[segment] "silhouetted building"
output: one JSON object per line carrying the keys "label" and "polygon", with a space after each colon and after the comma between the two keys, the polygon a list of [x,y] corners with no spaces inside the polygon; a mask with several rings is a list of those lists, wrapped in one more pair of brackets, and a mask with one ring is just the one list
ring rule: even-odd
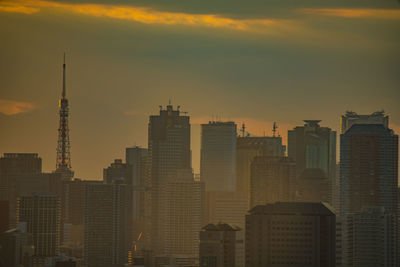
{"label": "silhouetted building", "polygon": [[[296,176],[300,176],[306,168],[319,168],[325,172],[330,181],[330,191],[332,190],[336,174],[335,167],[336,169],[336,132],[327,127],[321,127],[319,124],[320,120],[304,120],[305,124],[288,131],[288,156],[296,161]],[[332,204],[332,200],[329,198],[329,203]],[[330,198],[333,195],[330,192]]]}
{"label": "silhouetted building", "polygon": [[385,208],[385,212],[390,213],[397,213],[397,207],[398,167],[398,135],[395,135],[393,131],[382,124],[354,124],[351,128],[341,135],[340,152],[341,213],[346,214],[352,212],[360,212],[363,206],[381,206]]}
{"label": "silhouetted building", "polygon": [[171,179],[161,185],[161,191],[162,209],[159,215],[162,221],[163,231],[164,237],[165,255],[169,257],[173,257],[186,255],[187,258],[198,258],[198,251],[199,239],[198,232],[203,222],[204,200],[205,189],[203,182],[195,182],[191,170],[180,170],[175,179]]}
{"label": "silhouetted building", "polygon": [[132,175],[130,167],[125,163],[123,163],[121,159],[115,159],[113,164],[112,162],[110,166],[110,167],[104,169],[103,172],[103,179],[104,183],[111,184],[114,180],[123,181],[125,184],[132,185]]}
{"label": "silhouetted building", "polygon": [[396,263],[396,217],[394,214],[385,212],[383,207],[363,207],[361,211],[349,214],[346,218],[347,229],[344,236],[346,241],[347,246],[344,247],[343,256],[344,254],[344,266],[365,267],[373,267],[378,266],[393,267],[397,266]]}
{"label": "silhouetted building", "polygon": [[285,157],[258,156],[253,159],[251,166],[250,197],[250,208],[255,206],[278,201],[294,201],[295,185],[295,163],[292,159]]}
{"label": "silhouetted building", "polygon": [[132,236],[137,246],[136,252],[139,252],[143,247],[145,243],[149,241],[149,233],[146,233],[150,226],[149,222],[150,210],[150,205],[151,197],[149,189],[150,183],[149,179],[148,156],[148,149],[147,149],[136,146],[132,147],[126,148],[126,163],[130,169],[131,173],[133,190],[132,195]]}
{"label": "silhouetted building", "polygon": [[248,195],[250,191],[250,165],[252,160],[257,156],[284,156],[285,150],[285,146],[282,145],[282,137],[269,137],[265,136],[261,137],[247,136],[242,137],[238,136],[237,139],[236,162],[236,172],[237,178],[236,187],[236,191],[241,192],[246,192]]}
{"label": "silhouetted building", "polygon": [[229,224],[237,226],[244,229],[245,225],[245,216],[248,210],[248,195],[244,192],[223,192],[214,191],[210,192],[206,192],[206,222],[211,223],[225,222]]}
{"label": "silhouetted building", "polygon": [[248,215],[246,215],[246,238],[245,242],[246,260],[246,267],[290,266],[325,267],[335,267],[335,215],[331,208],[327,204],[319,203],[310,203],[278,202],[273,204],[259,205],[250,210]]}
{"label": "silhouetted building", "polygon": [[211,121],[207,124],[201,124],[201,149],[200,170],[201,180],[206,184],[206,191],[236,191],[236,134],[237,136],[236,125],[234,122],[227,122]]}
{"label": "silhouetted building", "polygon": [[341,116],[340,126],[341,130],[341,134],[343,134],[348,130],[350,129],[352,125],[357,124],[378,124],[382,125],[386,128],[390,127],[389,126],[389,116],[384,113],[384,111],[378,111],[368,115],[360,115],[355,112],[349,111],[347,111],[346,114]]}
{"label": "silhouetted building", "polygon": [[9,225],[10,221],[9,214],[10,214],[9,207],[9,201],[5,200],[0,200],[0,233],[2,233],[10,229]]}
{"label": "silhouetted building", "polygon": [[330,181],[326,174],[322,169],[316,168],[308,168],[303,171],[301,175],[297,177],[296,182],[296,201],[303,202],[329,202],[331,198],[330,185]]}
{"label": "silhouetted building", "polygon": [[61,205],[59,196],[43,193],[39,193],[32,196],[23,196],[18,198],[17,207],[17,223],[26,222],[27,232],[32,235],[35,250],[34,257],[41,259],[58,255],[60,246],[61,230]]}
{"label": "silhouetted building", "polygon": [[0,158],[0,176],[7,175],[35,174],[40,174],[42,171],[42,160],[37,153],[4,153],[2,158]]}
{"label": "silhouetted building", "polygon": [[161,184],[165,182],[170,178],[176,178],[179,169],[191,169],[190,132],[189,116],[180,116],[179,106],[175,111],[172,105],[168,105],[164,110],[161,106],[159,115],[154,115],[150,116],[148,132],[148,142],[151,185],[151,234],[152,248],[155,255],[164,254],[164,234],[163,232],[164,222],[160,220],[159,216],[162,212],[161,207],[163,204],[160,198],[161,194]]}
{"label": "silhouetted building", "polygon": [[32,267],[33,262],[32,258],[34,254],[34,249],[32,235],[28,233],[23,229],[14,228],[0,234],[0,266],[9,267],[18,267],[22,266],[27,267]]}
{"label": "silhouetted building", "polygon": [[240,228],[223,223],[216,224],[209,224],[203,227],[200,233],[200,255],[199,257],[200,267],[238,267],[243,265],[238,264],[237,259],[238,254],[240,254],[237,249],[244,249],[243,240],[239,233],[242,232]]}
{"label": "silhouetted building", "polygon": [[84,236],[85,240],[84,245],[84,261],[87,267],[108,267],[112,266],[119,267],[128,262],[128,256],[129,242],[131,237],[130,230],[130,222],[129,214],[131,206],[129,205],[131,189],[124,184],[86,184],[86,195]]}

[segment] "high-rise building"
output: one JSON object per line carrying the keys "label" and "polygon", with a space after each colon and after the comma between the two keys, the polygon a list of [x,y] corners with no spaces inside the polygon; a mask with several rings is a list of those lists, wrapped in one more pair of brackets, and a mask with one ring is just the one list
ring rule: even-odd
{"label": "high-rise building", "polygon": [[124,184],[127,184],[132,185],[132,175],[131,170],[128,164],[122,162],[122,159],[115,159],[113,163],[111,163],[110,167],[103,169],[103,179],[104,183],[111,184],[114,180],[119,181],[123,181]]}
{"label": "high-rise building", "polygon": [[303,171],[301,175],[296,178],[296,187],[295,200],[301,202],[328,202],[332,199],[331,194],[331,190],[330,181],[326,174],[322,169],[316,168],[308,168]]}
{"label": "high-rise building", "polygon": [[[325,172],[330,181],[330,191],[332,191],[336,173],[335,169],[336,167],[336,132],[327,127],[323,127],[319,126],[320,120],[304,120],[305,124],[288,131],[288,156],[296,161],[296,175],[297,177],[301,175],[303,171],[309,168],[319,168]],[[328,203],[332,204],[331,198]],[[333,196],[331,192],[329,196]]]}
{"label": "high-rise building", "polygon": [[149,190],[150,180],[149,182],[148,167],[148,149],[136,146],[126,148],[126,163],[130,169],[132,181],[132,222],[132,236],[136,243],[137,248],[135,252],[139,252],[149,240],[149,234],[148,232],[150,224],[149,225],[150,208],[149,206],[151,198]]}
{"label": "high-rise building", "polygon": [[341,134],[343,134],[348,130],[350,129],[352,125],[357,124],[380,124],[387,128],[389,127],[389,116],[384,113],[384,111],[378,111],[368,115],[360,115],[355,112],[349,111],[347,111],[346,114],[341,116],[340,126],[341,132]]}
{"label": "high-rise building", "polygon": [[164,254],[163,226],[164,222],[160,220],[162,202],[161,197],[161,185],[170,178],[176,178],[179,169],[191,169],[190,132],[189,116],[181,116],[179,106],[175,111],[172,105],[168,105],[164,110],[161,106],[159,115],[151,115],[148,128],[148,140],[149,172],[151,179],[150,183],[151,189],[151,239],[152,249],[155,255]]}
{"label": "high-rise building", "polygon": [[206,204],[205,219],[207,223],[212,223],[225,222],[231,225],[237,226],[244,229],[245,225],[245,216],[248,210],[248,195],[244,192],[228,192],[213,191],[209,192],[206,192]]}
{"label": "high-rise building", "polygon": [[37,153],[4,153],[2,158],[0,158],[0,176],[14,175],[31,174],[40,174],[42,171],[42,160]]}
{"label": "high-rise building", "polygon": [[7,200],[0,200],[0,215],[1,213],[0,220],[0,233],[2,233],[10,229],[10,221],[9,214],[10,216],[9,206],[9,201]]}
{"label": "high-rise building", "polygon": [[25,229],[14,228],[4,232],[0,234],[0,266],[11,267],[18,267],[22,266],[27,267],[33,267],[33,261],[34,249],[32,235],[27,233]]}
{"label": "high-rise building", "polygon": [[236,191],[236,142],[237,128],[235,122],[227,122],[211,121],[207,124],[201,124],[201,149],[200,170],[201,180],[206,184],[206,191]]}
{"label": "high-rise building", "polygon": [[17,213],[17,223],[26,222],[27,232],[32,235],[35,251],[34,256],[37,258],[53,257],[59,254],[61,233],[61,205],[59,196],[43,193],[38,193],[31,196],[23,196],[18,198]]}
{"label": "high-rise building", "polygon": [[346,217],[346,231],[344,235],[346,243],[343,253],[344,266],[365,267],[373,267],[377,266],[394,267],[396,266],[396,231],[396,216],[392,213],[385,213],[384,207],[368,207],[364,206],[360,212],[349,213]]}
{"label": "high-rise building", "polygon": [[175,178],[161,184],[161,191],[162,209],[160,215],[162,222],[162,229],[164,244],[164,252],[167,257],[175,257],[178,255],[186,255],[187,258],[198,258],[198,250],[199,238],[198,233],[203,223],[204,199],[205,190],[203,182],[195,181],[191,170],[180,170]]}
{"label": "high-rise building", "polygon": [[328,204],[318,203],[282,202],[278,202],[273,204],[259,205],[253,208],[246,217],[246,237],[245,241],[246,265],[248,267],[290,266],[327,267],[335,267],[335,230],[336,226],[335,219],[335,214]]}
{"label": "high-rise building", "polygon": [[216,224],[209,224],[203,227],[200,233],[200,246],[199,259],[200,267],[235,267],[244,266],[243,263],[239,264],[238,256],[243,253],[238,250],[240,249],[244,249],[243,244],[243,239],[240,234],[241,230],[240,228],[223,223]]}
{"label": "high-rise building", "polygon": [[292,159],[285,157],[258,156],[253,159],[251,166],[250,193],[250,209],[257,205],[261,205],[278,201],[294,201],[295,185],[295,163]]}
{"label": "high-rise building", "polygon": [[237,177],[236,184],[236,191],[240,192],[244,192],[249,194],[250,190],[250,165],[252,160],[257,156],[278,156],[283,157],[285,154],[285,146],[282,145],[282,138],[279,136],[272,137],[266,136],[261,137],[247,136],[237,136],[236,163],[236,173]]}
{"label": "high-rise building", "polygon": [[74,175],[71,166],[70,148],[69,127],[69,103],[66,97],[66,73],[65,54],[64,52],[63,73],[63,78],[62,95],[59,101],[59,117],[58,140],[57,147],[56,168],[55,172],[61,174],[64,179],[71,179]]}
{"label": "high-rise building", "polygon": [[85,219],[84,234],[84,261],[87,267],[107,267],[112,266],[119,267],[128,262],[128,251],[130,244],[130,219],[128,215],[130,207],[129,203],[130,199],[129,194],[132,192],[126,184],[86,184],[86,191]]}
{"label": "high-rise building", "polygon": [[353,124],[351,128],[341,135],[340,148],[340,175],[341,197],[341,213],[346,214],[352,212],[360,212],[363,206],[381,206],[385,208],[385,212],[390,213],[397,213],[397,207],[398,167],[398,136],[393,131],[382,124]]}

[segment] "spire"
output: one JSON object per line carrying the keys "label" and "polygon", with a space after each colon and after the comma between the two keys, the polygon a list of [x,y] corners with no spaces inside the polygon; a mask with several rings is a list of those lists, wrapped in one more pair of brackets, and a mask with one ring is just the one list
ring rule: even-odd
{"label": "spire", "polygon": [[65,59],[66,55],[64,51],[63,69],[63,83],[62,96],[63,100],[66,96],[66,68]]}

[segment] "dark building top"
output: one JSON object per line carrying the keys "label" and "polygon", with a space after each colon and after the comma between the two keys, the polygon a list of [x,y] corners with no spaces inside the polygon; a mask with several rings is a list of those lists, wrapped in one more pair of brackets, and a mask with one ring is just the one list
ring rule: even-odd
{"label": "dark building top", "polygon": [[233,226],[229,224],[225,223],[221,223],[215,224],[210,223],[203,227],[202,230],[209,231],[239,231],[242,229],[238,227],[237,226]]}
{"label": "dark building top", "polygon": [[334,217],[335,213],[332,208],[328,204],[320,202],[275,202],[277,203],[262,205],[257,205],[248,212],[252,215],[262,214],[271,215],[330,215]]}
{"label": "dark building top", "polygon": [[382,124],[355,124],[351,126],[351,128],[344,134],[347,135],[354,135],[352,134],[361,135],[359,134],[367,135],[371,135],[390,134],[394,134],[393,130],[387,128]]}

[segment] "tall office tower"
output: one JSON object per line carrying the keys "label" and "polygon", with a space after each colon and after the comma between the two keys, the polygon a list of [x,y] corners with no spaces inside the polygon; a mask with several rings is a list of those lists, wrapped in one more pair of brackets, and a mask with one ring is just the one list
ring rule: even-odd
{"label": "tall office tower", "polygon": [[8,200],[0,200],[0,215],[1,213],[0,220],[0,233],[2,233],[10,229],[10,221],[9,214],[10,216],[9,205],[10,207],[9,202]]}
{"label": "tall office tower", "polygon": [[148,143],[151,184],[151,237],[152,249],[155,254],[164,254],[163,237],[162,231],[163,223],[158,216],[162,211],[160,207],[163,204],[160,198],[161,192],[161,184],[171,178],[176,177],[179,169],[191,169],[190,130],[189,116],[181,116],[179,106],[175,111],[172,105],[168,105],[164,110],[161,106],[159,115],[151,115],[148,128]]}
{"label": "tall office tower", "polygon": [[330,181],[326,174],[322,169],[316,168],[309,168],[304,170],[300,176],[296,180],[296,195],[295,200],[301,202],[328,202],[331,200]]}
{"label": "tall office tower", "polygon": [[128,262],[128,253],[130,237],[130,221],[127,215],[129,211],[130,191],[129,187],[124,184],[88,184],[86,187],[86,195],[84,236],[85,240],[84,245],[84,261],[87,267],[107,267],[112,266],[119,267]]}
{"label": "tall office tower", "polygon": [[[336,132],[327,127],[321,127],[319,124],[320,120],[304,120],[305,124],[288,131],[288,156],[296,161],[296,177],[300,176],[305,169],[312,168],[318,168],[323,170],[330,181],[331,187],[332,188],[334,183],[336,172],[335,170],[336,166]],[[332,203],[331,199],[328,203]]]}
{"label": "tall office tower", "polygon": [[398,167],[398,136],[393,131],[382,124],[354,124],[346,133],[341,134],[340,151],[340,165],[341,207],[341,213],[344,215],[351,212],[359,212],[363,206],[380,206],[384,207],[387,213],[397,213],[397,207]]}
{"label": "tall office tower", "polygon": [[80,246],[84,241],[84,220],[85,216],[84,212],[86,200],[85,195],[85,189],[87,184],[101,184],[101,181],[81,180],[76,178],[73,180],[67,180],[63,181],[62,204],[62,215],[63,223],[69,225],[68,227],[64,227],[64,233],[68,229],[68,239],[64,235],[64,246],[71,245],[76,246]]}
{"label": "tall office tower", "polygon": [[251,164],[250,196],[250,209],[257,205],[261,205],[278,201],[294,201],[295,185],[295,163],[292,159],[285,157],[256,156],[253,160]]}
{"label": "tall office tower", "polygon": [[248,210],[248,195],[244,192],[227,192],[214,191],[210,192],[206,192],[206,202],[205,221],[208,223],[212,223],[225,222],[231,225],[237,226],[244,229],[245,225],[245,216]]}
{"label": "tall office tower", "polygon": [[199,238],[198,233],[203,223],[204,199],[205,188],[204,183],[195,181],[191,170],[179,170],[177,176],[169,179],[170,180],[161,184],[161,195],[160,197],[162,201],[161,210],[162,231],[164,243],[164,254],[169,257],[175,257],[178,255],[184,255],[188,258],[198,258],[198,250]]}
{"label": "tall office tower", "polygon": [[282,202],[278,202],[273,204],[259,205],[253,208],[246,217],[246,237],[245,241],[246,265],[248,267],[291,266],[326,267],[335,267],[335,214],[328,204],[318,203]]}
{"label": "tall office tower", "polygon": [[64,52],[63,73],[63,82],[62,95],[59,101],[59,117],[58,140],[57,148],[56,167],[55,173],[61,173],[64,179],[70,179],[73,177],[74,173],[71,168],[70,147],[69,128],[68,124],[69,112],[69,106],[68,100],[66,97],[66,73],[65,54]]}
{"label": "tall office tower", "polygon": [[237,255],[242,253],[237,249],[239,248],[243,249],[243,240],[239,233],[242,232],[240,228],[223,223],[219,223],[217,224],[209,224],[203,227],[200,233],[200,246],[199,259],[200,267],[234,267],[245,266],[239,264],[237,261]]}
{"label": "tall office tower", "polygon": [[235,122],[227,122],[211,121],[207,124],[201,124],[201,151],[200,168],[201,180],[205,182],[206,186],[206,191],[236,191],[236,139],[237,131]]}
{"label": "tall office tower", "polygon": [[129,165],[125,163],[124,162],[123,164],[121,159],[115,159],[113,164],[112,162],[110,166],[110,167],[103,169],[103,179],[104,183],[111,184],[114,180],[123,181],[123,183],[127,184],[132,185],[132,174]]}
{"label": "tall office tower", "polygon": [[23,196],[18,198],[17,213],[17,223],[25,222],[27,227],[27,232],[32,234],[35,251],[34,257],[40,260],[48,257],[52,257],[59,254],[61,231],[61,209],[60,196],[43,193],[38,193],[31,196]]}
{"label": "tall office tower", "polygon": [[136,253],[142,252],[142,250],[149,241],[149,233],[145,230],[149,228],[149,213],[150,209],[148,206],[150,202],[150,193],[148,189],[150,183],[148,178],[148,149],[147,149],[136,146],[132,147],[126,148],[126,163],[129,167],[131,172],[133,190],[132,195],[132,236],[136,246]]}
{"label": "tall office tower", "polygon": [[22,266],[27,267],[33,267],[32,260],[34,253],[34,249],[33,242],[31,234],[27,233],[25,229],[19,229],[15,228],[9,230],[5,232],[0,233],[0,266],[14,267],[18,267]]}
{"label": "tall office tower", "polygon": [[384,113],[384,111],[378,111],[368,115],[360,115],[354,112],[348,111],[347,110],[346,114],[341,116],[341,122],[340,120],[341,130],[341,134],[343,134],[348,130],[350,129],[352,125],[357,124],[380,124],[387,128],[389,127],[389,116]]}
{"label": "tall office tower", "polygon": [[4,153],[2,158],[0,158],[0,176],[14,175],[31,174],[40,174],[42,171],[42,160],[37,153]]}
{"label": "tall office tower", "polygon": [[363,207],[361,211],[349,214],[346,218],[347,228],[345,235],[347,246],[345,247],[344,256],[344,266],[365,267],[373,267],[378,266],[393,267],[397,266],[396,263],[396,216],[391,213],[385,213],[384,207]]}
{"label": "tall office tower", "polygon": [[267,137],[239,136],[237,139],[236,162],[236,172],[237,176],[236,191],[240,192],[244,192],[249,194],[250,190],[250,165],[252,160],[257,156],[284,156],[286,148],[282,143],[282,139],[280,136],[274,137]]}

